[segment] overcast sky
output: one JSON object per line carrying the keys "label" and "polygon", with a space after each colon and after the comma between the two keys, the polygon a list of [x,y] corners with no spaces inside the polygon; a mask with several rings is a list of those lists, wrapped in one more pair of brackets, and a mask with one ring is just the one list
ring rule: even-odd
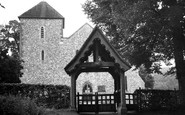
{"label": "overcast sky", "polygon": [[[88,23],[93,26],[91,22],[87,19],[87,15],[84,14],[81,3],[82,4],[87,0],[44,0],[45,1],[49,4],[56,10],[64,17],[65,17],[65,24],[64,33],[64,37],[67,37],[74,33],[76,30],[80,28],[83,24]],[[4,24],[8,22],[10,20],[14,20],[14,19],[18,20],[18,16],[19,16],[23,13],[31,8],[43,0],[4,0],[0,0],[0,2],[4,7],[5,5],[5,9],[0,7],[0,24]]]}

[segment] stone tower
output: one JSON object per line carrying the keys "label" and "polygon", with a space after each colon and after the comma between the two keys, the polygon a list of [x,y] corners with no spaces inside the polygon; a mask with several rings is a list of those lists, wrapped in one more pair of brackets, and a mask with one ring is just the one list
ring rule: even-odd
{"label": "stone tower", "polygon": [[59,65],[63,65],[62,64],[58,64],[61,60],[59,56],[61,52],[60,47],[61,47],[60,42],[63,36],[64,22],[64,17],[60,14],[46,2],[42,1],[21,15],[19,17],[20,21],[22,25],[22,30],[20,44],[20,52],[21,56],[24,61],[24,67],[22,81],[26,81],[28,83],[37,83],[48,84],[52,84],[59,80],[66,82],[65,78],[61,77],[60,69],[64,69]]}

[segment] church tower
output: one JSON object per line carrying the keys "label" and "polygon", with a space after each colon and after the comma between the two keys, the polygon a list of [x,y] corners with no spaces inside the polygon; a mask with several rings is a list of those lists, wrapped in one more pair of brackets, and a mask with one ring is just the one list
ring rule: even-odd
{"label": "church tower", "polygon": [[64,17],[60,14],[46,2],[42,1],[21,15],[19,17],[22,26],[22,30],[20,42],[20,54],[24,62],[23,76],[21,80],[24,82],[25,81],[31,83],[36,83],[51,84],[60,79],[60,73],[59,73],[62,68],[61,68],[59,62],[60,64],[59,54],[61,53],[60,48],[60,42],[63,36],[64,22]]}

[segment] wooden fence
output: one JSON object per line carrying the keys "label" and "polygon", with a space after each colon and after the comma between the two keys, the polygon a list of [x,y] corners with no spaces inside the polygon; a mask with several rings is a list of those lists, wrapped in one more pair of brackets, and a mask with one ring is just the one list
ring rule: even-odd
{"label": "wooden fence", "polygon": [[138,110],[138,104],[137,101],[138,103],[137,99],[137,95],[133,93],[126,93],[125,98],[126,102],[126,106],[128,110]]}
{"label": "wooden fence", "polygon": [[54,108],[58,109],[63,108],[69,108],[70,102],[70,89],[68,86],[58,85],[44,85],[22,84],[0,84],[0,95],[11,95],[24,97],[32,99],[36,102],[38,106],[43,106],[47,108]]}
{"label": "wooden fence", "polygon": [[[13,95],[17,96],[26,97],[35,100],[38,106],[43,106],[49,108],[54,108],[58,109],[65,108],[69,108],[70,106],[70,89],[68,86],[58,85],[43,85],[23,84],[0,84],[0,95]],[[175,90],[155,90],[137,89],[133,94],[131,93],[126,93],[126,97],[125,97],[128,110],[135,110],[142,111],[163,110],[173,110],[177,109],[177,108],[180,103],[179,92]],[[119,93],[118,93],[115,98],[115,102],[116,102],[118,107],[120,101],[120,97]]]}
{"label": "wooden fence", "polygon": [[[152,89],[152,90],[143,89],[139,89],[132,93],[127,93],[125,94],[125,98],[127,109],[128,110],[146,111],[166,110],[176,110],[178,106],[179,106],[181,101],[180,99],[179,92],[176,90],[156,90]],[[120,95],[118,91],[116,99],[117,101],[117,107],[120,103]]]}

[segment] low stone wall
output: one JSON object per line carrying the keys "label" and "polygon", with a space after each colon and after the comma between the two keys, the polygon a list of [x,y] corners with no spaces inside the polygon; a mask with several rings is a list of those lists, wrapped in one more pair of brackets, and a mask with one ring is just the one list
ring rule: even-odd
{"label": "low stone wall", "polygon": [[6,84],[2,83],[4,84],[0,84],[0,95],[4,95],[4,96],[8,95],[12,95],[17,96],[29,98],[35,101],[38,106],[42,106],[47,108],[51,108],[60,109],[69,108],[70,102],[70,87],[62,85],[52,85],[30,84]]}

